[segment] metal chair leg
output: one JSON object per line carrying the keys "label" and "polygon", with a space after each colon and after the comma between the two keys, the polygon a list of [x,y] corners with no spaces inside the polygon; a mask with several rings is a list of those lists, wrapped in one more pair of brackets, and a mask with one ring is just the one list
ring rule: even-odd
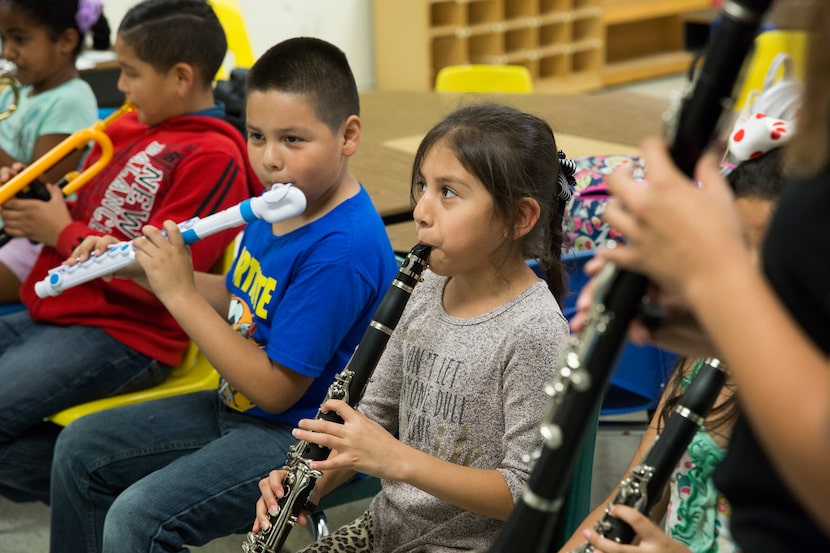
{"label": "metal chair leg", "polygon": [[324,512],[320,510],[318,510],[311,513],[306,513],[308,518],[307,527],[308,529],[314,542],[315,541],[330,534],[327,518]]}

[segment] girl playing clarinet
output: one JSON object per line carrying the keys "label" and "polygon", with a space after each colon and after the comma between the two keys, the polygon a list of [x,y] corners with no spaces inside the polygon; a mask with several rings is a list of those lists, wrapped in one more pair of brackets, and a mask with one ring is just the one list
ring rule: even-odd
{"label": "girl playing clarinet", "polygon": [[[530,472],[522,456],[530,450],[547,400],[542,387],[553,371],[569,330],[559,307],[564,287],[561,265],[562,217],[569,186],[561,167],[553,132],[543,120],[502,105],[482,104],[457,109],[428,133],[417,151],[412,174],[412,193],[418,241],[432,247],[428,270],[414,291],[357,410],[336,399],[323,405],[346,421],[343,425],[319,419],[302,419],[293,436],[332,449],[332,455],[310,467],[324,473],[313,493],[312,502],[357,471],[382,478],[383,487],[363,516],[305,549],[305,553],[328,551],[456,551],[488,547],[511,512]],[[259,483],[263,498],[258,502],[254,533],[270,524],[265,511],[277,512],[277,499],[283,495],[283,471],[274,471]],[[538,256],[546,266],[549,283],[542,282],[525,261]]]}

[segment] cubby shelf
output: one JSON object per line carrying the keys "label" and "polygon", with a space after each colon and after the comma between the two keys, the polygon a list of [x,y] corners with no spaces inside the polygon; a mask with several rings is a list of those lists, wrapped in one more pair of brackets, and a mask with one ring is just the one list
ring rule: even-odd
{"label": "cubby shelf", "polygon": [[607,86],[682,72],[688,69],[693,55],[684,50],[684,24],[686,14],[709,7],[712,0],[603,0],[606,54],[602,82]]}
{"label": "cubby shelf", "polygon": [[473,63],[524,65],[530,70],[536,87],[554,91],[590,90],[601,86],[603,59],[603,29],[601,0],[407,0],[403,2],[392,0],[374,0],[377,88],[391,90],[427,90],[432,88],[437,71],[446,66]]}
{"label": "cubby shelf", "polygon": [[692,57],[683,50],[683,17],[687,13],[710,6],[710,0],[374,0],[374,21],[377,88],[387,90],[432,90],[437,72],[445,66],[473,63],[516,64],[525,66],[531,71],[536,89],[549,92],[576,92],[686,70]]}

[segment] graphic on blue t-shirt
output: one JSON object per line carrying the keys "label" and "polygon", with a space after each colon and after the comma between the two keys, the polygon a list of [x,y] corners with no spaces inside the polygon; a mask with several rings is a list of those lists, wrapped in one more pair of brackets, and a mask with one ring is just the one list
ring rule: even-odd
{"label": "graphic on blue t-shirt", "polygon": [[237,296],[233,296],[230,301],[228,315],[227,319],[232,328],[238,332],[247,339],[255,343],[252,337],[256,328],[256,323],[253,319],[253,316],[248,305]]}
{"label": "graphic on blue t-shirt", "polygon": [[[230,301],[227,319],[232,328],[241,334],[245,338],[261,347],[254,339],[254,334],[257,327],[255,312],[263,319],[267,318],[267,305],[272,299],[272,293],[276,289],[277,279],[262,274],[260,263],[247,249],[243,247],[233,268],[233,282],[246,297],[233,295]],[[253,409],[256,405],[222,378],[219,390],[223,403],[229,407],[238,411],[243,412]]]}
{"label": "graphic on blue t-shirt", "polygon": [[250,299],[250,305],[254,314],[263,319],[267,319],[268,315],[267,306],[273,298],[273,293],[278,283],[275,278],[264,275],[259,260],[252,256],[248,248],[243,248],[233,268],[233,284],[241,289],[241,292],[246,293]]}

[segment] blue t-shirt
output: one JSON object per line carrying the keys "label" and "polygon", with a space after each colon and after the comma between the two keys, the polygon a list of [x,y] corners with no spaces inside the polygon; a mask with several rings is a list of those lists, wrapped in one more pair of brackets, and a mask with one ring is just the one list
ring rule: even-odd
{"label": "blue t-shirt", "polygon": [[396,261],[383,224],[363,186],[359,193],[341,204],[321,218],[282,236],[274,236],[270,223],[259,220],[250,223],[243,233],[238,254],[225,280],[232,296],[228,320],[240,332],[263,348],[271,360],[289,369],[316,379],[292,409],[278,414],[269,413],[252,404],[238,392],[223,383],[220,390],[224,402],[232,408],[260,417],[294,426],[300,418],[314,418],[336,374],[344,368],[370,322],[375,310],[397,273]]}

